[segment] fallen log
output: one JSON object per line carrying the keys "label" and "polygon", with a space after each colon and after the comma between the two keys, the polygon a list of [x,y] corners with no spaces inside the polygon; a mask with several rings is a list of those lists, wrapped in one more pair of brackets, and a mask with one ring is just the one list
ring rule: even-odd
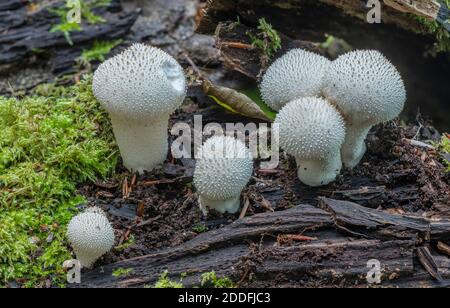
{"label": "fallen log", "polygon": [[[92,24],[82,19],[81,31],[74,31],[70,33],[70,37],[73,42],[73,46],[69,44],[66,38],[62,32],[51,32],[52,27],[60,23],[60,17],[50,10],[63,7],[66,1],[60,0],[52,0],[45,4],[33,4],[28,1],[17,1],[9,0],[0,7],[0,93],[5,93],[10,90],[7,86],[9,75],[24,68],[45,66],[55,77],[74,71],[75,61],[85,49],[90,49],[95,41],[109,41],[123,38],[137,19],[139,12],[124,12],[119,1],[113,0],[108,6],[96,8],[92,11],[106,21]],[[23,85],[14,90],[26,90],[35,86],[36,82],[29,80],[29,84]],[[37,79],[37,83],[43,82]]]}
{"label": "fallen log", "polygon": [[[232,22],[228,23],[219,24],[215,32],[216,45],[220,52],[225,64],[232,69],[239,72],[252,79],[258,79],[266,68],[270,62],[265,60],[264,56],[261,51],[253,47],[249,32],[256,36],[258,31],[251,27],[238,23]],[[318,44],[310,41],[293,39],[280,32],[281,44],[281,49],[277,51],[274,57],[275,59],[292,49],[296,48],[300,48],[323,55],[323,50],[319,48]]]}
{"label": "fallen log", "polygon": [[333,215],[334,222],[338,229],[348,231],[353,235],[361,237],[377,238],[386,240],[393,239],[412,239],[417,238],[417,241],[424,242],[440,240],[448,240],[450,237],[450,221],[446,220],[440,221],[432,221],[419,216],[390,214],[390,213],[373,209],[361,207],[355,203],[325,198],[320,198],[319,206]]}
{"label": "fallen log", "polygon": [[[374,4],[366,5],[366,1],[354,0],[320,0],[314,4],[306,0],[272,0],[269,5],[262,2],[258,3],[248,0],[209,0],[207,5],[204,10],[203,15],[198,24],[198,32],[208,32],[213,30],[219,21],[224,21],[230,18],[232,11],[245,12],[245,8],[253,6],[254,12],[248,11],[250,15],[257,15],[259,10],[264,10],[263,7],[270,7],[274,10],[294,10],[298,11],[307,10],[312,5],[318,5],[322,4],[339,9],[346,14],[353,16],[365,21],[370,10],[374,8]],[[443,1],[437,0],[382,0],[380,4],[382,22],[396,25],[409,31],[419,31],[421,28],[420,23],[410,17],[415,15],[438,21],[440,23],[450,31],[450,27],[446,21],[450,18],[450,11],[447,5]],[[257,6],[256,10],[254,6]]]}
{"label": "fallen log", "polygon": [[[425,218],[393,214],[386,212],[362,207],[354,203],[323,198],[320,202],[322,209],[307,205],[300,205],[284,211],[263,213],[237,221],[222,228],[201,234],[185,244],[148,255],[103,266],[83,274],[81,284],[71,287],[135,287],[152,286],[166,269],[171,277],[175,281],[183,277],[183,285],[187,287],[199,286],[203,273],[214,271],[220,276],[229,277],[241,286],[265,287],[285,285],[298,286],[367,286],[368,261],[374,259],[380,261],[383,287],[395,287],[420,285],[424,287],[441,287],[450,285],[450,260],[444,255],[428,255],[429,262],[436,264],[434,274],[439,273],[440,281],[433,277],[429,270],[423,268],[420,258],[416,251],[426,243],[431,245],[435,240],[444,241],[450,234],[450,221],[431,222]],[[309,241],[290,243],[278,241],[277,234],[303,234]],[[119,269],[128,269],[129,275],[114,278],[113,273]]]}

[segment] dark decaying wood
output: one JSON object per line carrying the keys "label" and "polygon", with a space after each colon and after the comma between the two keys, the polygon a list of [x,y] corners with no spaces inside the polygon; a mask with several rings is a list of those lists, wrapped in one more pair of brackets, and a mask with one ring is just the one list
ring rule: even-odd
{"label": "dark decaying wood", "polygon": [[89,49],[96,40],[106,41],[124,37],[136,20],[139,13],[135,11],[127,13],[123,11],[119,1],[113,0],[109,6],[94,9],[94,13],[105,19],[105,23],[90,24],[85,21],[81,25],[83,30],[71,32],[71,39],[75,45],[70,46],[61,32],[50,33],[51,27],[61,22],[59,17],[48,10],[65,6],[65,0],[54,0],[33,5],[30,1],[7,0],[0,4],[0,82],[10,73],[34,65],[46,64],[54,74],[58,75],[72,71],[75,64],[75,59],[80,56],[83,49]]}
{"label": "dark decaying wood", "polygon": [[[269,3],[273,10],[296,10],[300,11],[311,4],[316,5],[324,5],[336,8],[349,15],[366,21],[369,11],[374,6],[365,6],[366,1],[354,0],[321,0],[317,1],[303,0],[280,0],[260,1],[256,2],[251,0],[209,0],[204,12],[204,18],[201,19],[198,25],[199,32],[206,32],[213,31],[218,21],[222,21],[229,20],[233,10],[244,12],[244,7],[258,6],[265,7]],[[449,27],[446,21],[450,16],[450,11],[442,0],[384,0],[380,2],[380,7],[382,11],[381,17],[383,22],[396,25],[410,31],[416,31],[420,29],[420,25],[410,16],[419,16],[438,21],[445,27]],[[253,14],[250,10],[248,14]]]}
{"label": "dark decaying wood", "polygon": [[448,240],[450,237],[450,221],[431,221],[419,216],[396,215],[360,206],[357,206],[353,203],[325,198],[321,198],[319,203],[320,207],[332,213],[337,227],[347,231],[356,236],[383,239],[417,239],[417,241],[442,240]]}
{"label": "dark decaying wood", "polygon": [[[173,280],[178,280],[184,272],[188,276],[182,280],[185,286],[199,286],[202,273],[214,271],[220,276],[230,277],[241,285],[256,287],[301,285],[306,286],[367,286],[366,276],[368,272],[367,262],[373,259],[380,260],[382,271],[382,285],[386,287],[408,287],[412,286],[435,287],[450,287],[450,259],[443,255],[438,254],[424,245],[433,246],[436,241],[446,241],[450,235],[450,221],[431,221],[422,217],[402,215],[366,208],[350,202],[324,198],[320,198],[320,209],[309,205],[300,205],[284,211],[259,214],[235,222],[220,229],[204,233],[184,244],[145,256],[119,262],[83,273],[82,284],[75,287],[140,287],[154,284],[161,273],[167,270]],[[278,234],[302,234],[298,242],[286,243],[276,239]],[[111,273],[120,268],[133,270],[128,276],[114,277]]]}
{"label": "dark decaying wood", "polygon": [[[270,62],[264,63],[264,55],[256,48],[252,48],[252,44],[249,33],[257,37],[258,30],[240,23],[231,22],[227,23],[219,24],[215,32],[216,41],[216,45],[220,51],[225,64],[235,70],[252,79],[258,79],[266,68]],[[282,47],[273,58],[275,59],[292,49],[296,48],[300,48],[323,55],[323,50],[315,43],[308,41],[292,39],[280,32]]]}

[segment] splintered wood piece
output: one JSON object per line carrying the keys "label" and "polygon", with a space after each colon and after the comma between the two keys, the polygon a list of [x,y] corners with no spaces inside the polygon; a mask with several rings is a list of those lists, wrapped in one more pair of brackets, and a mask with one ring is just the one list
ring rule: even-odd
{"label": "splintered wood piece", "polygon": [[439,272],[439,269],[431,253],[427,247],[419,247],[417,250],[418,257],[420,262],[422,265],[433,278],[439,281],[443,281],[443,278]]}

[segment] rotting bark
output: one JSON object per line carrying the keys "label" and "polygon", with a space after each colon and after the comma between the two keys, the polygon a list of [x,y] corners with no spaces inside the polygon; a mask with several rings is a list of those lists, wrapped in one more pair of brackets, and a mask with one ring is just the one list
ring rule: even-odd
{"label": "rotting bark", "polygon": [[[265,57],[261,51],[253,47],[249,34],[257,35],[258,30],[248,26],[234,22],[230,23],[220,23],[215,31],[216,45],[220,52],[225,64],[234,70],[239,72],[252,79],[258,79],[270,62],[260,60]],[[308,41],[298,40],[292,39],[280,32],[282,47],[274,56],[275,59],[292,49],[296,48],[300,48],[323,55],[323,50],[319,48],[318,44]]]}
{"label": "rotting bark", "polygon": [[[65,0],[52,0],[45,4],[32,4],[27,1],[10,0],[0,5],[0,93],[5,91],[7,87],[1,84],[7,83],[8,74],[20,70],[25,67],[42,66],[48,67],[50,72],[57,76],[74,71],[75,61],[81,54],[83,50],[91,48],[94,41],[114,40],[124,37],[133,25],[140,13],[136,11],[125,13],[118,0],[113,0],[109,6],[94,9],[94,13],[105,19],[105,23],[90,24],[84,21],[81,25],[83,31],[75,31],[70,33],[74,46],[69,45],[62,32],[50,32],[52,26],[60,23],[59,17],[48,10],[65,6]],[[35,82],[31,81],[20,90],[28,89],[41,82],[38,78]]]}
{"label": "rotting bark", "polygon": [[[295,281],[297,286],[367,286],[366,275],[368,273],[367,262],[372,259],[380,261],[382,268],[382,286],[389,287],[410,286],[435,287],[450,286],[450,259],[442,255],[433,255],[428,248],[424,249],[424,245],[434,245],[435,241],[446,241],[450,234],[450,220],[440,221],[431,221],[419,216],[399,215],[363,207],[354,203],[324,198],[320,200],[321,209],[308,205],[300,205],[284,211],[264,213],[239,220],[222,228],[201,234],[185,244],[141,257],[115,263],[84,273],[82,284],[73,287],[140,287],[154,284],[161,273],[167,270],[173,280],[177,280],[184,273],[188,274],[182,283],[187,287],[198,286],[203,273],[215,270],[218,275],[230,277],[242,286],[254,286],[261,287],[291,284]],[[305,242],[286,243],[277,240],[277,234],[305,234]],[[113,277],[112,273],[119,268],[132,269],[132,273],[125,277]],[[430,252],[424,256],[423,251]]]}
{"label": "rotting bark", "polygon": [[[382,18],[383,22],[396,25],[410,31],[416,31],[420,30],[420,24],[410,17],[408,14],[424,17],[437,20],[445,25],[445,17],[448,17],[448,9],[446,9],[444,4],[436,0],[385,0],[381,2]],[[214,31],[218,21],[224,21],[228,19],[233,10],[240,11],[251,4],[255,5],[254,1],[248,0],[209,0],[207,5],[203,13],[203,18],[199,21],[198,28],[198,32],[207,32]],[[341,10],[346,14],[356,17],[362,20],[366,20],[368,12],[373,7],[366,7],[363,1],[357,0],[318,0],[323,4],[337,8]],[[271,7],[275,9],[300,10],[316,1],[302,0],[272,0],[268,1],[261,1],[259,5],[266,6],[269,2]]]}
{"label": "rotting bark", "polygon": [[341,230],[349,232],[352,236],[375,238],[384,240],[395,239],[415,239],[419,242],[424,242],[442,240],[448,240],[450,237],[450,220],[438,221],[432,221],[419,216],[397,215],[377,210],[362,207],[354,203],[325,198],[320,198],[319,206],[332,214],[337,228]]}

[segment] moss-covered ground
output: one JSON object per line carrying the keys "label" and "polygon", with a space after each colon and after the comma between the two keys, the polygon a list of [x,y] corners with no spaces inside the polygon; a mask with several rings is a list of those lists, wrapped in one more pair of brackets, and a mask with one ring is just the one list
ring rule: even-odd
{"label": "moss-covered ground", "polygon": [[33,95],[22,98],[14,98],[0,97],[0,287],[13,283],[19,286],[32,287],[64,286],[64,272],[62,265],[65,260],[72,258],[65,236],[66,225],[84,202],[83,197],[77,195],[77,185],[110,175],[115,169],[117,158],[117,152],[107,116],[93,96],[91,88],[91,77],[87,77],[76,85],[71,87],[60,87],[52,85],[45,85],[38,87]]}

